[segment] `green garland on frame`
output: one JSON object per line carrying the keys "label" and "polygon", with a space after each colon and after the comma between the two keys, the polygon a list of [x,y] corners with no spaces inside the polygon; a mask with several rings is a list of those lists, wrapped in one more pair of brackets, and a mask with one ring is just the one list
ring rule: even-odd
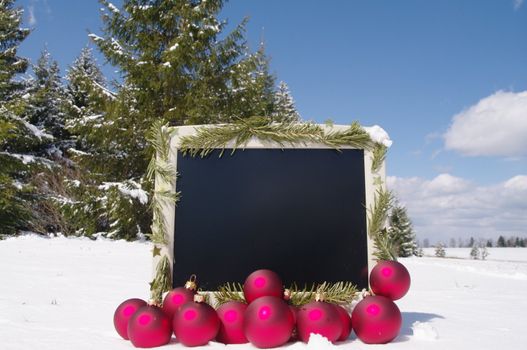
{"label": "green garland on frame", "polygon": [[[179,146],[180,151],[191,156],[207,157],[214,149],[221,149],[220,156],[224,153],[225,148],[231,147],[233,152],[239,148],[243,149],[252,138],[257,138],[263,141],[276,143],[281,146],[316,143],[338,150],[342,147],[351,147],[371,151],[372,155],[371,171],[375,174],[380,170],[386,155],[387,147],[374,141],[358,122],[353,122],[347,130],[327,131],[319,125],[312,123],[276,123],[265,117],[252,117],[245,119],[241,119],[234,123],[202,128],[198,128],[195,135],[182,137]],[[176,170],[169,160],[171,138],[177,131],[177,127],[170,127],[160,121],[153,125],[147,137],[148,142],[152,145],[155,151],[147,171],[147,176],[150,180],[159,179],[165,184],[170,184],[176,175]],[[380,180],[376,183],[377,191],[373,206],[369,208],[368,233],[373,240],[376,250],[375,256],[379,259],[393,259],[397,258],[392,254],[392,248],[384,228],[387,213],[391,205],[391,193],[384,190]],[[158,187],[153,194],[151,202],[153,217],[151,240],[154,244],[153,255],[160,255],[161,248],[167,244],[167,234],[166,223],[162,216],[163,206],[178,201],[180,194],[172,192],[171,188]],[[171,289],[171,269],[168,257],[163,255],[157,265],[154,280],[150,283],[152,299],[160,303],[163,293]],[[222,291],[235,296],[237,290],[235,285],[228,285]],[[329,288],[345,289],[352,290],[350,285],[324,285]],[[309,295],[314,296],[313,292],[305,289],[296,293],[297,297]]]}
{"label": "green garland on frame", "polygon": [[176,203],[179,199],[179,192],[173,193],[171,188],[167,186],[176,175],[175,167],[169,162],[170,146],[170,140],[176,130],[165,125],[160,121],[154,124],[147,136],[147,140],[154,147],[154,153],[147,169],[147,178],[151,181],[159,179],[162,185],[158,184],[158,187],[154,190],[150,205],[153,213],[153,220],[151,228],[152,233],[149,236],[154,244],[153,251],[153,257],[161,256],[156,267],[156,273],[154,278],[150,283],[151,298],[156,304],[161,304],[163,293],[171,289],[172,271],[169,258],[166,254],[161,254],[162,249],[167,243],[167,224],[163,215],[163,207],[169,204]]}
{"label": "green garland on frame", "polygon": [[[314,284],[309,287],[299,288],[295,283],[287,289],[290,294],[290,303],[295,306],[302,306],[314,300],[317,293],[323,294],[325,301],[337,304],[347,305],[351,303],[359,291],[353,283],[349,282],[341,282],[331,283],[325,282],[321,284]],[[214,297],[217,307],[227,302],[232,301],[246,302],[244,296],[242,283],[226,283],[219,287],[218,291],[214,292]]]}

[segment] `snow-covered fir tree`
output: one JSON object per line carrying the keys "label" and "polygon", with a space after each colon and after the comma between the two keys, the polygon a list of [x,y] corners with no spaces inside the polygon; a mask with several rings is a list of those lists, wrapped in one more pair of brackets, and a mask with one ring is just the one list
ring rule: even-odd
{"label": "snow-covered fir tree", "polygon": [[[115,98],[108,102],[98,124],[100,136],[97,148],[98,156],[93,158],[100,163],[96,167],[106,183],[115,185],[101,186],[132,193],[149,190],[151,185],[145,182],[145,172],[152,153],[146,139],[146,134],[155,121],[161,120],[176,125],[226,122],[255,115],[268,116],[273,115],[274,97],[274,77],[268,73],[268,62],[262,47],[257,53],[250,53],[243,37],[245,20],[229,32],[225,32],[226,22],[217,19],[224,3],[222,0],[193,1],[151,0],[125,0],[120,8],[107,1],[102,0],[103,35],[90,34],[91,39],[110,63],[117,67],[121,75],[121,84],[115,87]],[[150,221],[150,215],[145,204],[141,209],[131,207],[126,210],[116,210],[110,223],[112,233],[126,231],[128,235],[134,235],[147,229]]]}
{"label": "snow-covered fir tree", "polygon": [[489,253],[487,247],[488,246],[482,245],[480,249],[480,254],[481,260],[486,260],[487,256],[488,258]]}
{"label": "snow-covered fir tree", "polygon": [[444,248],[444,244],[442,243],[437,243],[435,247],[435,256],[438,257],[444,258],[446,256],[446,252]]}
{"label": "snow-covered fir tree", "polygon": [[480,252],[479,248],[477,244],[474,244],[471,249],[470,254],[471,259],[473,259],[478,260],[480,257]]}
{"label": "snow-covered fir tree", "polygon": [[62,210],[70,222],[72,234],[91,236],[97,233],[116,238],[133,239],[147,230],[145,217],[140,216],[148,198],[138,182],[131,180],[120,182],[121,169],[113,168],[120,156],[121,150],[118,145],[106,141],[112,138],[112,123],[105,118],[108,109],[113,108],[116,98],[115,94],[109,90],[104,77],[90,49],[85,47],[69,68],[66,77],[67,104],[68,118],[67,127],[75,142],[74,147],[69,148],[68,153],[74,161],[77,177],[67,180],[67,188],[73,200],[63,205]]}
{"label": "snow-covered fir tree", "polygon": [[274,97],[274,106],[273,119],[278,121],[287,122],[299,122],[301,118],[296,109],[294,101],[288,86],[285,82],[281,81],[278,86],[277,90]]}
{"label": "snow-covered fir tree", "polygon": [[19,116],[25,110],[27,105],[23,91],[23,83],[17,78],[27,70],[28,60],[17,55],[18,47],[29,34],[31,30],[21,27],[22,9],[14,7],[14,1],[8,0],[0,0],[0,165],[0,235],[13,234],[18,230],[27,228],[32,217],[30,208],[31,202],[35,200],[35,196],[28,182],[31,176],[30,171],[36,162],[34,151],[47,137],[42,131]]}
{"label": "snow-covered fir tree", "polygon": [[64,111],[65,93],[58,65],[47,50],[43,50],[37,62],[33,67],[34,77],[26,83],[26,93],[28,105],[25,116],[29,122],[53,137],[54,140],[45,151],[49,157],[53,157],[60,158],[64,149],[68,148],[70,144],[68,132],[65,127],[65,115]]}
{"label": "snow-covered fir tree", "polygon": [[391,238],[396,244],[398,247],[398,256],[402,257],[406,257],[414,255],[417,255],[417,247],[415,234],[413,230],[412,224],[405,207],[399,204],[395,204],[391,211],[389,218],[389,228],[388,232]]}

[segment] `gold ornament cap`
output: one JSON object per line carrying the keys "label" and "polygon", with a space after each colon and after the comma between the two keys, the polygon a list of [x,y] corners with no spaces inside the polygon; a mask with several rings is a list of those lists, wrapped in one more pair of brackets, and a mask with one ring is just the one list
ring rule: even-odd
{"label": "gold ornament cap", "polygon": [[185,284],[184,287],[192,291],[196,291],[197,289],[197,285],[196,280],[197,278],[195,274],[192,274],[189,279]]}
{"label": "gold ornament cap", "polygon": [[155,299],[149,299],[147,303],[148,306],[152,306],[161,307],[161,304],[156,301]]}
{"label": "gold ornament cap", "polygon": [[205,302],[205,296],[200,294],[196,294],[195,296],[194,294],[194,302],[201,303]]}

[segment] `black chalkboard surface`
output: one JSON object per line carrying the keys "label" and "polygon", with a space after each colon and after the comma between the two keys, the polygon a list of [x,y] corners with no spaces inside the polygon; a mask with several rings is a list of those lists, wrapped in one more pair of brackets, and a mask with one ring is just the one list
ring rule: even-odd
{"label": "black chalkboard surface", "polygon": [[243,282],[248,274],[257,269],[266,268],[276,271],[287,285],[294,282],[300,285],[324,282],[351,281],[363,289],[368,287],[368,267],[365,196],[364,151],[355,149],[344,149],[339,152],[329,149],[255,149],[237,150],[232,156],[227,149],[221,159],[217,150],[205,158],[185,156],[178,152],[176,190],[181,192],[181,200],[177,203],[175,219],[173,284],[180,287],[191,274],[197,274],[201,289],[212,291],[225,282]]}

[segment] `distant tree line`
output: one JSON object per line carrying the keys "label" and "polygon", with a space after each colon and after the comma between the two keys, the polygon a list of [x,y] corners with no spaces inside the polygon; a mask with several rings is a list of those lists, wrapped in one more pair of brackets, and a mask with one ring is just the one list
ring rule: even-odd
{"label": "distant tree line", "polygon": [[[483,247],[483,246],[488,248],[493,247],[527,247],[527,237],[513,236],[506,237],[502,235],[500,235],[497,240],[491,239],[475,239],[474,237],[464,240],[460,238],[456,239],[451,237],[447,246],[444,242],[436,242],[434,246],[435,248],[440,244],[443,248],[447,247],[454,248],[458,247],[461,248],[471,248],[475,246]],[[428,238],[427,238],[422,241],[422,244],[418,239],[417,243],[419,247],[426,248],[432,247]]]}
{"label": "distant tree line", "polygon": [[135,239],[149,234],[152,214],[148,203],[153,186],[144,175],[153,150],[147,139],[148,130],[157,120],[174,126],[191,124],[224,123],[253,116],[263,116],[275,121],[293,122],[300,119],[286,83],[277,84],[275,76],[269,72],[269,62],[262,43],[256,51],[249,50],[245,37],[246,20],[227,31],[227,23],[218,19],[224,0],[170,0],[124,0],[120,9],[105,0],[101,0],[102,33],[88,35],[94,45],[118,71],[119,79],[109,81],[103,74],[90,49],[85,47],[63,75],[49,52],[44,51],[35,64],[17,54],[18,48],[31,31],[21,25],[23,10],[16,7],[13,0],[1,0],[0,5],[0,237],[27,230],[45,234],[55,233],[94,237],[99,235],[116,238]]}

